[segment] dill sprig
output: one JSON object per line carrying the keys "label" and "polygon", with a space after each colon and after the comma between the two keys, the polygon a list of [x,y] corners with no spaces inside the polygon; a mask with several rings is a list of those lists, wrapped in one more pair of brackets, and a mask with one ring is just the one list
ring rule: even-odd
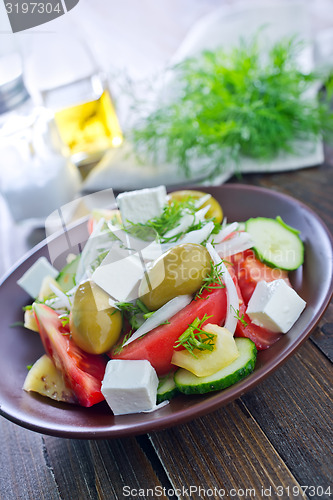
{"label": "dill sprig", "polygon": [[196,318],[188,327],[185,331],[178,339],[173,348],[177,348],[181,346],[188,350],[193,357],[197,358],[193,350],[206,350],[213,351],[215,344],[214,340],[216,335],[206,332],[201,328],[204,322],[208,320],[212,316],[207,316],[206,313],[202,319]]}
{"label": "dill sprig", "polygon": [[33,306],[31,305],[26,305],[28,306],[23,306],[22,309],[24,312],[28,310],[32,310]]}
{"label": "dill sprig", "polygon": [[119,354],[122,350],[124,346],[124,345],[131,336],[133,332],[133,330],[131,330],[126,334],[125,334],[122,340],[121,344],[119,344],[113,349],[113,353],[115,354]]}
{"label": "dill sprig", "polygon": [[[130,234],[146,241],[157,239],[161,243],[177,242],[186,233],[200,229],[209,222],[213,221],[215,226],[212,232],[216,233],[220,230],[221,226],[216,222],[215,218],[206,218],[202,221],[195,223],[195,214],[198,210],[192,197],[188,197],[183,200],[171,200],[170,203],[166,204],[161,215],[151,219],[144,223],[134,223],[130,221],[127,221],[128,225],[125,230],[130,233]],[[164,236],[171,230],[176,228],[179,224],[181,219],[186,213],[192,215],[193,215],[193,223],[185,232],[181,232],[171,237]]]}
{"label": "dill sprig", "polygon": [[235,309],[232,305],[231,307],[235,313],[234,317],[242,323],[245,328],[246,326],[247,328],[248,324],[245,319],[245,314],[242,314],[240,317],[240,313],[239,309],[235,310]]}
{"label": "dill sprig", "polygon": [[[93,273],[101,264],[109,252],[109,250],[101,250],[101,252],[96,258],[90,265],[90,272]],[[74,284],[75,286],[75,283]]]}
{"label": "dill sprig", "polygon": [[117,309],[110,314],[115,314],[119,310],[121,311],[122,319],[126,318],[130,325],[132,330],[136,330],[140,327],[144,320],[144,315],[149,313],[149,310],[139,298],[134,302],[121,302],[115,303]]}
{"label": "dill sprig", "polygon": [[220,268],[221,263],[215,264],[210,260],[210,270],[207,276],[203,279],[203,283],[201,287],[195,295],[195,299],[200,298],[204,290],[211,290],[220,288],[224,288],[225,286],[222,279],[223,273]]}
{"label": "dill sprig", "polygon": [[161,215],[151,219],[144,223],[134,223],[130,221],[126,221],[131,225],[126,229],[132,234],[134,234],[142,239],[147,239],[143,236],[150,235],[154,235],[158,237],[159,241],[163,242],[167,242],[175,238],[165,239],[163,238],[166,233],[177,226],[184,214],[185,210],[189,213],[195,214],[196,208],[192,200],[190,198],[185,200],[172,200],[170,203],[166,204]]}
{"label": "dill sprig", "polygon": [[69,314],[63,314],[59,316],[60,321],[61,319],[62,325],[63,327],[67,326],[69,323]]}
{"label": "dill sprig", "polygon": [[213,167],[220,172],[229,160],[233,160],[238,164],[241,156],[262,160],[270,160],[280,152],[295,153],[295,140],[314,140],[324,133],[333,133],[333,115],[329,105],[333,87],[327,91],[326,98],[319,102],[311,90],[314,83],[321,82],[322,76],[313,72],[306,74],[299,70],[297,57],[305,45],[293,38],[276,42],[265,57],[258,47],[258,35],[249,42],[241,41],[239,45],[229,52],[220,49],[204,52],[196,58],[187,59],[172,69],[179,87],[174,93],[174,97],[143,118],[132,132],[132,139],[139,156],[144,151],[156,158],[177,164],[189,176],[192,158],[200,158],[205,160],[207,170]]}

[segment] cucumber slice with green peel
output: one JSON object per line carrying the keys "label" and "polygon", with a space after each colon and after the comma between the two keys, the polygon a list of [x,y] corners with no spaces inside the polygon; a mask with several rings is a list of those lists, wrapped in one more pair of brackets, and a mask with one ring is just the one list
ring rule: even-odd
{"label": "cucumber slice with green peel", "polygon": [[77,255],[73,260],[64,266],[57,276],[56,280],[61,288],[61,290],[65,293],[72,289],[76,285],[75,278],[76,273],[81,256]]}
{"label": "cucumber slice with green peel", "polygon": [[299,231],[288,225],[278,216],[276,219],[265,218],[261,217],[250,219],[246,222],[245,229],[250,235],[254,243],[253,249],[260,260],[271,267],[276,267],[288,271],[295,270],[303,264],[304,258],[304,246],[302,241],[299,236]]}
{"label": "cucumber slice with green peel", "polygon": [[164,377],[160,378],[160,379],[157,391],[157,404],[158,404],[166,400],[170,400],[171,399],[179,392],[176,386],[174,379],[174,372],[170,373]]}
{"label": "cucumber slice with green peel", "polygon": [[174,377],[175,384],[179,391],[186,394],[201,394],[224,389],[238,382],[253,372],[256,362],[257,350],[253,341],[247,338],[237,338],[235,339],[239,353],[239,357],[228,366],[220,370],[214,374],[206,377],[199,377],[184,369],[177,370]]}

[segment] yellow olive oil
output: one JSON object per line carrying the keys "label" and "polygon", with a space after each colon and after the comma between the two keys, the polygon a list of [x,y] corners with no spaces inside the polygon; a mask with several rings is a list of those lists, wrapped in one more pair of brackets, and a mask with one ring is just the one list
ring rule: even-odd
{"label": "yellow olive oil", "polygon": [[69,147],[73,160],[78,163],[97,160],[107,149],[120,146],[123,140],[122,132],[118,120],[115,109],[108,90],[104,90],[99,98],[70,107],[65,108],[60,110],[55,113],[55,120],[61,137],[64,143]]}

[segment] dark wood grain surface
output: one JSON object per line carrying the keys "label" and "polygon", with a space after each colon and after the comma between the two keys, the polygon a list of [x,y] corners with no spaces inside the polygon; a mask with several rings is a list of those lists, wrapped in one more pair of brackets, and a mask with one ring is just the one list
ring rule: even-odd
{"label": "dark wood grain surface", "polygon": [[[96,441],[84,441],[56,438],[31,432],[0,418],[1,445],[0,450],[0,499],[105,499],[144,498],[329,498],[329,486],[333,495],[332,482],[333,461],[332,456],[332,364],[333,306],[330,305],[311,337],[292,358],[276,371],[271,377],[249,393],[225,407],[187,424],[162,431],[132,438]],[[326,163],[319,167],[277,174],[260,174],[250,175],[231,181],[267,187],[296,197],[313,208],[333,232],[333,151],[326,150]],[[13,226],[3,203],[0,210],[1,248],[0,268],[1,274],[30,247],[42,238],[43,232],[27,226]],[[308,487],[306,496],[301,494],[301,486]]]}

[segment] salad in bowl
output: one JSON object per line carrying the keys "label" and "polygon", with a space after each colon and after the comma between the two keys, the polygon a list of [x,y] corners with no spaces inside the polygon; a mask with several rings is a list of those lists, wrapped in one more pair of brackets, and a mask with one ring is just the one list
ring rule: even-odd
{"label": "salad in bowl", "polygon": [[288,226],[279,216],[274,219],[262,216],[229,224],[223,214],[223,207],[209,194],[191,190],[178,191],[168,194],[164,186],[119,194],[117,199],[118,209],[93,212],[88,222],[90,235],[81,253],[69,256],[66,266],[59,272],[44,258],[38,259],[18,282],[35,300],[25,308],[25,327],[39,333],[46,353],[29,369],[23,388],[56,400],[89,407],[105,399],[115,415],[157,410],[179,394],[201,394],[225,389],[249,375],[255,368],[257,351],[267,349],[289,331],[304,310],[306,303],[291,286],[287,273],[303,266],[304,248],[298,229]]}

